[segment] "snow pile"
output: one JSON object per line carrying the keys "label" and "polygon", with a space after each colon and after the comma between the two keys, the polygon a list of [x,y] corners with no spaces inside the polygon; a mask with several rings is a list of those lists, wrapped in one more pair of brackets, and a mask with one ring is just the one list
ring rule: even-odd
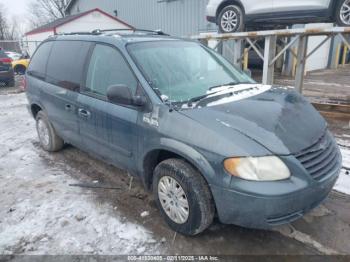
{"label": "snow pile", "polygon": [[0,96],[0,126],[1,130],[0,145],[0,254],[119,254],[152,254],[157,253],[158,244],[150,232],[142,226],[130,222],[115,210],[111,204],[98,204],[91,190],[68,186],[72,183],[77,183],[55,163],[48,164],[40,154],[46,154],[32,144],[37,142],[34,123],[24,106],[26,102],[25,98],[22,94],[14,96]]}
{"label": "snow pile", "polygon": [[335,185],[334,190],[335,190],[342,193],[349,194],[350,196],[350,143],[346,141],[339,139],[338,141],[343,159],[343,167],[340,174],[339,178]]}

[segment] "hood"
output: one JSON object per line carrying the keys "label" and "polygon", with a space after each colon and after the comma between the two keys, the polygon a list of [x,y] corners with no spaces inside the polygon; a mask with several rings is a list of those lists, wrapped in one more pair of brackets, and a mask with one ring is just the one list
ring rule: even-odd
{"label": "hood", "polygon": [[264,86],[265,92],[252,96],[243,96],[244,98],[237,100],[233,94],[231,101],[226,97],[200,108],[185,110],[180,112],[186,116],[213,130],[217,134],[224,136],[227,139],[233,138],[233,131],[237,131],[262,145],[274,154],[281,155],[295,154],[315,143],[324,133],[327,125],[323,118],[305,98],[294,91],[288,88],[268,87]]}

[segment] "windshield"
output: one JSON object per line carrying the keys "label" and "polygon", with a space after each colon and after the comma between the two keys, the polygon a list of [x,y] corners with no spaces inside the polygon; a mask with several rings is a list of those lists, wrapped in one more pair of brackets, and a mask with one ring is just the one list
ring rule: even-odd
{"label": "windshield", "polygon": [[210,50],[195,42],[177,41],[159,41],[155,42],[148,42],[129,44],[128,49],[132,57],[152,87],[164,101],[179,102],[186,102],[196,97],[200,97],[209,93],[211,88],[226,85],[232,85],[242,83],[256,83],[252,79],[242,72],[238,70],[218,54]]}

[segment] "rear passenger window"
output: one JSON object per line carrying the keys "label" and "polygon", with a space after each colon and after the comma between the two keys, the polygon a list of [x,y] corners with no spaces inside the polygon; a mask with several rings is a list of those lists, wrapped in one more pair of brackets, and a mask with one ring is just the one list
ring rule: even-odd
{"label": "rear passenger window", "polygon": [[53,43],[54,42],[46,42],[39,46],[39,47],[32,58],[28,69],[28,74],[37,77],[44,79],[45,77],[46,70],[46,66],[50,53]]}
{"label": "rear passenger window", "polygon": [[52,49],[49,61],[47,67],[47,81],[55,85],[71,90],[78,90],[82,79],[84,68],[84,64],[91,44],[89,42],[75,41],[55,41]]}
{"label": "rear passenger window", "polygon": [[137,81],[131,70],[122,55],[116,49],[109,46],[97,44],[93,52],[90,62],[87,75],[86,86],[86,90],[95,94],[106,96],[107,90],[109,86],[114,85],[122,84],[127,85],[130,89],[132,94],[135,94],[137,86]]}

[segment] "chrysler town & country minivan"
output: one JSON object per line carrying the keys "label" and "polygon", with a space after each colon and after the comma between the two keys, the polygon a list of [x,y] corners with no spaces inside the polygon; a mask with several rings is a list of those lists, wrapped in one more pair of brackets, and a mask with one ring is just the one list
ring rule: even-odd
{"label": "chrysler town & country minivan", "polygon": [[186,235],[198,234],[210,226],[215,215],[223,223],[265,229],[296,220],[318,205],[326,198],[336,181],[341,167],[341,157],[338,147],[323,118],[305,98],[291,89],[258,84],[215,52],[197,42],[174,38],[158,32],[98,31],[92,34],[75,34],[54,36],[43,42],[34,54],[28,69],[26,79],[30,112],[34,116],[41,147],[50,152],[61,150],[66,142],[140,177],[147,189],[153,190],[154,196],[163,217],[172,229]]}

